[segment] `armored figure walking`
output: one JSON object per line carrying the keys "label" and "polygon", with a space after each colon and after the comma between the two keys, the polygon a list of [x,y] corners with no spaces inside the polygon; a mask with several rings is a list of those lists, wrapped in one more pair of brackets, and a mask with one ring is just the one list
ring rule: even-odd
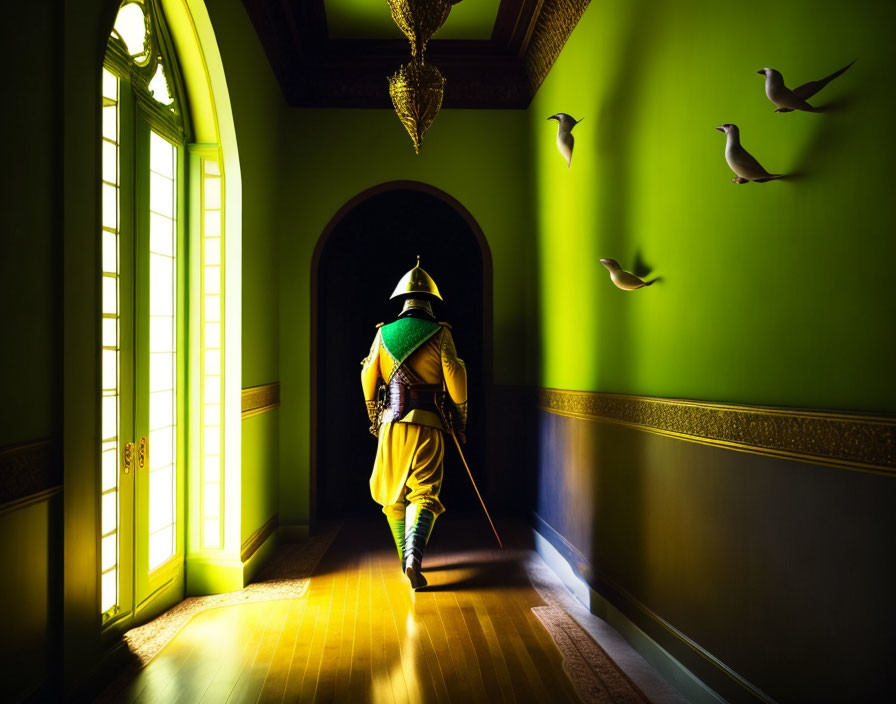
{"label": "armored figure walking", "polygon": [[370,481],[371,496],[382,506],[397,548],[402,567],[414,590],[426,586],[426,581],[421,572],[422,557],[436,518],[446,510],[438,498],[442,483],[446,432],[463,438],[467,414],[467,376],[463,361],[457,357],[450,325],[435,320],[431,304],[432,299],[442,300],[436,283],[420,266],[419,255],[417,263],[401,280],[390,298],[403,300],[402,312],[393,323],[379,325],[368,356],[362,362],[361,381],[372,431],[378,438],[377,453]]}

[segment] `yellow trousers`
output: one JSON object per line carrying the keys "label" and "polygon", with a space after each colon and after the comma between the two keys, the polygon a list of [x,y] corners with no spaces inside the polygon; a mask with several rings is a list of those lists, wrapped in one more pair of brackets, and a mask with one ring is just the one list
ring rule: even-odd
{"label": "yellow trousers", "polygon": [[418,503],[438,516],[446,510],[438,499],[443,477],[444,439],[442,431],[436,428],[416,424],[395,422],[381,425],[379,431],[377,453],[370,481],[370,488],[373,499],[383,507],[383,513],[389,518],[402,519],[405,515],[405,506],[410,503]]}

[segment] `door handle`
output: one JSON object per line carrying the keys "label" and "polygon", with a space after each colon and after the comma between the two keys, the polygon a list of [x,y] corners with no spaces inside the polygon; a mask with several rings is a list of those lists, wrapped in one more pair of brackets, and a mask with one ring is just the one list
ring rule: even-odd
{"label": "door handle", "polygon": [[134,458],[135,448],[135,444],[132,442],[126,442],[123,451],[122,470],[124,474],[129,474],[131,470]]}
{"label": "door handle", "polygon": [[147,463],[148,455],[148,440],[145,436],[140,438],[137,453],[137,461],[139,469],[144,469]]}

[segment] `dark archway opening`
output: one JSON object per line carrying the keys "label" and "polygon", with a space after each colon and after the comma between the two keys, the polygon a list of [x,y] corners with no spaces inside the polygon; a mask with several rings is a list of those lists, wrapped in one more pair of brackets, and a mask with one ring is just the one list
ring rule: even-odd
{"label": "dark archway opening", "polygon": [[[369,495],[368,481],[376,449],[376,439],[369,433],[360,387],[360,362],[369,351],[377,323],[393,321],[400,310],[400,303],[388,300],[395,285],[420,254],[423,268],[436,280],[445,301],[434,308],[437,318],[451,323],[459,354],[467,363],[471,414],[468,444],[463,448],[482,488],[487,484],[484,460],[486,456],[485,401],[491,371],[491,257],[482,232],[467,211],[447,194],[417,182],[396,182],[379,186],[354,198],[331,221],[318,244],[313,264],[312,455],[312,500],[314,522],[375,514],[379,509]],[[445,477],[441,498],[450,512],[467,513],[480,509],[452,441],[446,444]]]}

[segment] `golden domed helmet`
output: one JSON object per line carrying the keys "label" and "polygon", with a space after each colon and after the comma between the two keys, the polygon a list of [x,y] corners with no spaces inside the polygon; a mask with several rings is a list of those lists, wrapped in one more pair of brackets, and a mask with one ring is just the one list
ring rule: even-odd
{"label": "golden domed helmet", "polygon": [[435,281],[420,265],[420,255],[417,255],[417,264],[401,278],[389,299],[404,298],[402,313],[414,308],[424,309],[432,316],[432,312],[429,297],[433,297],[441,301],[443,300]]}

